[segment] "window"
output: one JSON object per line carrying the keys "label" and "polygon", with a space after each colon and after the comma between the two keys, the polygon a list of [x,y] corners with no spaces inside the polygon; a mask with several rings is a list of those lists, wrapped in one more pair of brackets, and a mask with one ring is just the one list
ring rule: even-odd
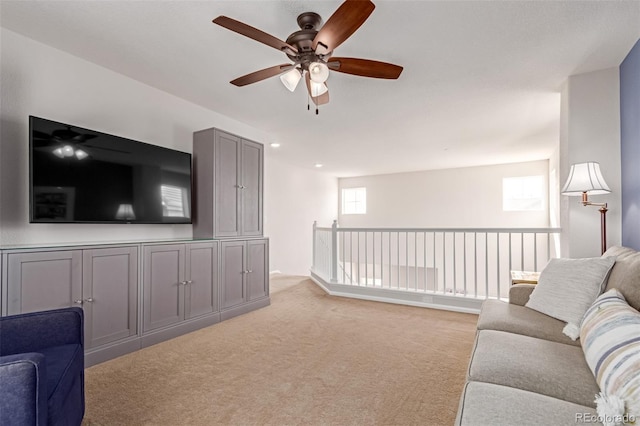
{"label": "window", "polygon": [[544,209],[544,198],[545,194],[544,185],[544,180],[543,176],[526,176],[522,177],[512,177],[503,179],[503,211],[539,211]]}
{"label": "window", "polygon": [[363,187],[359,188],[346,188],[342,189],[342,214],[366,214],[366,188]]}
{"label": "window", "polygon": [[161,185],[161,191],[163,214],[164,217],[189,217],[187,190],[181,187],[166,185]]}

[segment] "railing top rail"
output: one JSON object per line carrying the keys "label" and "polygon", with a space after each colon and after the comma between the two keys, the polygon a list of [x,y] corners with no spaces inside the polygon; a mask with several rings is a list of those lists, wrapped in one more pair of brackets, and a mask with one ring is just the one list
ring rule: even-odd
{"label": "railing top rail", "polygon": [[[562,228],[350,228],[352,227],[344,228],[338,227],[337,232],[445,232],[468,233],[537,233],[541,234],[550,233],[560,233]],[[332,228],[322,228],[318,227],[317,230],[332,230]]]}
{"label": "railing top rail", "polygon": [[317,227],[314,229],[318,230],[325,231],[332,231],[332,228],[330,227]]}

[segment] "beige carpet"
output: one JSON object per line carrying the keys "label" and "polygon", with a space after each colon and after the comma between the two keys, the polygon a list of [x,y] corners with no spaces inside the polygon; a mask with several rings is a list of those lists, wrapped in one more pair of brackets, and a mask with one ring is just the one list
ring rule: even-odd
{"label": "beige carpet", "polygon": [[472,315],[328,296],[306,277],[275,276],[271,281],[271,306],[89,368],[86,372],[86,412],[84,425],[422,425],[447,425],[453,423],[474,338],[477,316]]}

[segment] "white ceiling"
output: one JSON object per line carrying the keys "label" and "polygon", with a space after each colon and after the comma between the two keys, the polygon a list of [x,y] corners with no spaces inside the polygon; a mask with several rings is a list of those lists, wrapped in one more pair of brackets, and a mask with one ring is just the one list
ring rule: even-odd
{"label": "white ceiling", "polygon": [[295,18],[304,11],[315,11],[326,21],[342,1],[1,1],[2,26],[268,132],[282,146],[270,154],[309,169],[318,161],[326,166],[322,170],[338,176],[349,176],[547,159],[559,141],[560,86],[570,75],[618,66],[640,36],[640,1],[375,1],[376,9],[362,27],[333,53],[337,56],[358,57],[404,65],[404,71],[398,80],[377,80],[332,72],[329,81],[331,103],[321,107],[319,116],[307,110],[307,95],[302,83],[293,94],[286,90],[277,77],[240,88],[228,83],[236,77],[288,61],[283,53],[210,23],[218,15],[230,16],[282,39],[298,29]]}

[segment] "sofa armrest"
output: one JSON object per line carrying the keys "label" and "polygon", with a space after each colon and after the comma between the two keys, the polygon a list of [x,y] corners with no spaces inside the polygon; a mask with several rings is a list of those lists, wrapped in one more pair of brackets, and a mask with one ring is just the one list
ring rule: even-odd
{"label": "sofa armrest", "polygon": [[524,306],[528,301],[530,295],[535,288],[535,284],[515,284],[510,287],[509,294],[509,303],[517,305]]}
{"label": "sofa armrest", "polygon": [[84,349],[83,310],[77,307],[70,307],[61,309],[21,314],[4,317],[0,317],[0,356],[32,352],[36,352],[44,348],[69,344],[80,344]]}
{"label": "sofa armrest", "polygon": [[24,353],[0,357],[0,425],[16,424],[47,425],[47,382],[45,358],[41,353]]}

